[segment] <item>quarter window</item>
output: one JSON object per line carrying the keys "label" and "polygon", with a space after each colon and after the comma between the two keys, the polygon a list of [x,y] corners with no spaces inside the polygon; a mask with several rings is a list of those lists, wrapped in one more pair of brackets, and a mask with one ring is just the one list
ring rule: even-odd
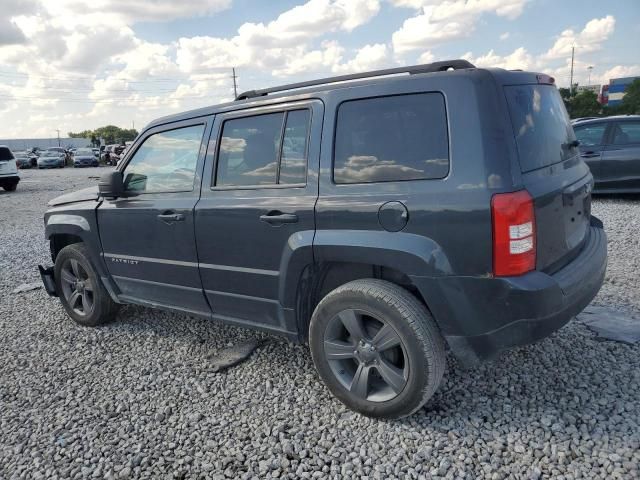
{"label": "quarter window", "polygon": [[188,127],[157,133],[148,137],[135,153],[133,157],[127,165],[124,172],[124,180],[125,190],[140,193],[150,193],[188,191],[192,191],[193,187],[197,162],[204,129],[204,125],[195,125]]}
{"label": "quarter window", "polygon": [[591,124],[587,125],[574,127],[574,131],[577,138],[582,146],[590,146],[601,145],[603,136],[606,128],[605,124]]}
{"label": "quarter window", "polygon": [[248,186],[304,183],[306,179],[307,162],[306,158],[309,123],[309,109],[304,109],[245,117],[224,121],[219,151],[216,184],[218,186]]}
{"label": "quarter window", "polygon": [[448,134],[444,98],[440,93],[422,93],[348,101],[341,104],[338,111],[334,152],[334,181],[339,184],[380,182],[444,178],[449,172]]}

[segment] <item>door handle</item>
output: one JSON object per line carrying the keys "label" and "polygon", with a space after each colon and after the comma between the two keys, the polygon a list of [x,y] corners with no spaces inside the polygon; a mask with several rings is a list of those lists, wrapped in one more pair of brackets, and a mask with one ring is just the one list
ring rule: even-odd
{"label": "door handle", "polygon": [[294,223],[298,222],[298,216],[294,214],[289,214],[278,211],[273,211],[259,217],[261,221],[263,221],[272,225],[278,225],[288,223]]}
{"label": "door handle", "polygon": [[169,212],[165,212],[165,213],[158,215],[157,218],[162,221],[166,223],[171,223],[185,220],[185,218],[184,214],[178,213]]}
{"label": "door handle", "polygon": [[590,152],[585,152],[581,154],[581,157],[584,158],[590,158],[599,157],[600,155],[600,153],[589,151]]}

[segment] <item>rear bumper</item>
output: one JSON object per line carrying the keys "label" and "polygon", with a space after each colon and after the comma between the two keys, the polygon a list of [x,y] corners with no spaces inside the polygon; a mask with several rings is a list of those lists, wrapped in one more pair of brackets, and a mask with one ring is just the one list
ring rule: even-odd
{"label": "rear bumper", "polygon": [[20,180],[20,176],[16,173],[12,173],[10,174],[0,174],[0,186],[5,185],[7,185],[18,184]]}
{"label": "rear bumper", "polygon": [[[451,349],[461,363],[468,367],[492,358],[502,351],[517,346],[529,344],[544,338],[560,328],[589,304],[598,292],[604,280],[607,262],[607,240],[601,222],[595,218],[590,228],[588,239],[579,255],[561,270],[551,275],[537,271],[518,277],[491,278],[463,277],[448,277],[422,283],[414,277],[417,287],[438,291],[439,298],[428,303]],[[425,298],[435,298],[425,290]]]}

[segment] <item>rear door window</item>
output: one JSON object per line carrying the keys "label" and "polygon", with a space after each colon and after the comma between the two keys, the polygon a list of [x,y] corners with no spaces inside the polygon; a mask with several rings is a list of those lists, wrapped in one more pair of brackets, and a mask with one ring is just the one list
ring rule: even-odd
{"label": "rear door window", "polygon": [[384,182],[408,180],[439,179],[447,176],[449,168],[448,132],[444,98],[440,93],[420,93],[346,101],[339,106],[337,118],[334,151],[334,181],[338,184]]}
{"label": "rear door window", "polygon": [[311,111],[307,109],[280,112],[256,115],[226,120],[223,124],[218,159],[216,186],[225,187],[253,187],[271,185],[300,185],[306,183],[307,161],[307,148]]}
{"label": "rear door window", "polygon": [[606,128],[606,124],[601,123],[599,124],[591,124],[579,126],[574,126],[574,131],[577,138],[580,142],[580,146],[595,146],[603,144],[603,139]]}
{"label": "rear door window", "polygon": [[612,144],[616,145],[640,144],[640,122],[618,122],[614,127]]}
{"label": "rear door window", "polygon": [[527,172],[564,161],[578,154],[577,149],[570,144],[576,139],[566,110],[557,88],[552,85],[517,85],[504,87],[509,108],[512,126],[517,146],[522,171]]}

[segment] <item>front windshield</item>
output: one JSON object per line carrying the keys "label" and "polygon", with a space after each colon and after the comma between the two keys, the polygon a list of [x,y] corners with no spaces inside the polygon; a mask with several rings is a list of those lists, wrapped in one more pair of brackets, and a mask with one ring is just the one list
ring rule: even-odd
{"label": "front windshield", "polygon": [[90,149],[78,149],[74,152],[76,156],[81,155],[93,155],[93,151]]}

